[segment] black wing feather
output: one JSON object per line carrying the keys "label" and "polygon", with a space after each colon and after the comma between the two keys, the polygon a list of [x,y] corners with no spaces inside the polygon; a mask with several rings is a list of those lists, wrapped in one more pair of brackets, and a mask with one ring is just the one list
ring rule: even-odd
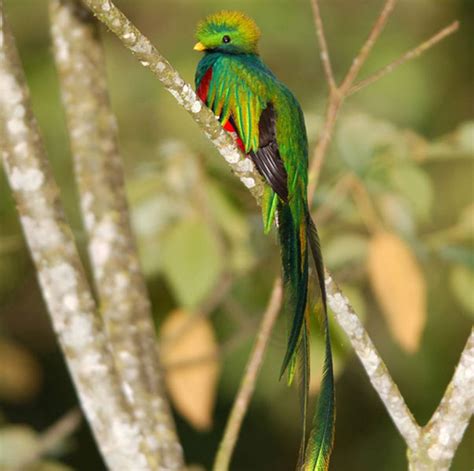
{"label": "black wing feather", "polygon": [[288,202],[288,194],[287,173],[280,155],[276,139],[275,122],[276,118],[274,109],[272,104],[268,103],[266,109],[262,111],[259,122],[259,149],[255,152],[251,152],[250,155],[259,172],[265,179],[275,192],[284,202]]}

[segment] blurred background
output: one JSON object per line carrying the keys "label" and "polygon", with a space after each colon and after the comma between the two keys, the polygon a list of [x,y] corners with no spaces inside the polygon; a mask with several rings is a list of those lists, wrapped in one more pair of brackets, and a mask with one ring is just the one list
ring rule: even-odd
{"label": "blurred background", "polygon": [[[473,192],[474,124],[474,3],[470,0],[402,0],[363,70],[362,77],[387,64],[455,19],[462,21],[460,31],[414,61],[350,98],[343,108],[314,201],[326,264],[353,304],[417,420],[424,425],[440,401],[467,338],[474,315]],[[198,312],[208,316],[183,338],[179,350],[164,341],[165,366],[179,432],[188,462],[209,470],[274,278],[279,271],[279,255],[275,235],[264,237],[257,206],[192,120],[113,36],[104,32],[111,99],[118,121],[132,216],[158,329],[165,338],[177,323]],[[4,174],[0,170],[0,469],[34,450],[46,430],[78,405],[46,312]],[[309,0],[137,0],[116,2],[189,82],[200,57],[193,49],[195,23],[204,16],[221,8],[242,9],[256,19],[263,32],[261,52],[268,66],[294,91],[305,112],[310,142],[314,144],[322,123],[326,95]],[[337,373],[337,433],[331,470],[406,470],[405,447],[343,333],[332,324]],[[43,0],[4,0],[25,68],[34,107],[70,222],[85,260],[86,242],[78,208],[69,148],[48,30],[47,2]],[[286,323],[283,319],[276,327],[230,469],[235,470],[283,471],[293,469],[299,443],[298,394],[277,379],[285,345]],[[322,0],[322,10],[335,75],[340,80],[368,32],[383,2],[372,0]],[[75,427],[73,419],[71,428],[31,470],[105,470],[84,420]],[[456,471],[473,470],[473,426],[469,427],[451,468]],[[312,391],[316,393],[321,360],[321,342],[315,325]],[[208,359],[185,365],[198,354]],[[407,284],[418,288],[407,298]],[[374,226],[385,228],[375,234]]]}

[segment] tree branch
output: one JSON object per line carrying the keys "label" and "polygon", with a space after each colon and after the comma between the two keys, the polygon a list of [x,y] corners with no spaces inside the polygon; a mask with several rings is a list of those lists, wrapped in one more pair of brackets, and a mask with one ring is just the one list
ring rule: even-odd
{"label": "tree branch", "polygon": [[88,248],[94,276],[100,299],[100,307],[117,368],[123,382],[123,390],[137,421],[146,437],[151,456],[156,460],[157,469],[180,469],[184,467],[183,456],[162,382],[161,367],[158,356],[157,343],[150,305],[130,225],[122,165],[119,153],[116,122],[110,107],[105,68],[105,61],[96,20],[78,0],[51,0],[50,5],[50,17],[55,59],[60,81],[63,105],[65,109],[84,223],[89,240]]}
{"label": "tree branch", "polygon": [[449,469],[452,460],[474,411],[474,329],[473,329],[464,348],[452,379],[438,407],[430,421],[423,429],[422,445],[416,450],[411,451],[409,456],[412,469],[420,470],[425,469],[436,469],[441,471]]}
{"label": "tree branch", "polygon": [[328,303],[334,313],[337,321],[347,335],[367,374],[374,388],[380,397],[397,428],[409,447],[414,449],[417,445],[420,434],[420,428],[414,419],[403,398],[398,388],[391,377],[383,361],[379,355],[374,345],[346,297],[341,292],[331,277],[326,276],[326,286],[328,298]]}
{"label": "tree branch", "polygon": [[386,0],[385,4],[374,24],[370,33],[366,41],[353,61],[340,87],[340,93],[347,96],[347,92],[358,75],[385,26],[396,4],[397,0]]}
{"label": "tree branch", "polygon": [[265,351],[268,343],[269,338],[281,307],[283,292],[281,278],[276,278],[268,305],[262,319],[261,323],[253,349],[243,377],[227,423],[223,438],[220,443],[213,468],[214,471],[227,471],[229,467],[230,461],[239,435],[240,429],[254,391],[258,374],[262,365]]}
{"label": "tree branch", "polygon": [[68,225],[65,219],[59,196],[59,190],[54,180],[31,108],[28,91],[12,35],[7,27],[3,13],[3,4],[0,0],[0,140],[4,169],[19,211],[22,227],[38,272],[38,276],[44,297],[67,364],[84,410],[108,467],[117,471],[126,469],[147,470],[153,469],[148,458],[144,439],[134,421],[122,391],[113,358],[109,351],[101,320],[96,314],[96,308]]}
{"label": "tree branch", "polygon": [[[332,79],[332,71],[330,76],[326,73],[329,89],[330,90],[323,129],[315,147],[308,177],[309,184],[308,189],[309,201],[312,201],[317,183],[320,175],[323,162],[328,148],[331,141],[339,111],[346,97],[349,90],[370,53],[392,12],[397,0],[386,0],[384,7],[376,20],[367,40],[353,60],[352,64],[339,87]],[[330,62],[330,58],[328,54],[328,50],[323,32],[322,22],[319,9],[319,0],[312,0],[316,29],[318,38],[322,52],[323,65]]]}
{"label": "tree branch", "polygon": [[337,87],[334,77],[328,48],[327,43],[325,36],[321,14],[318,0],[311,0],[311,6],[312,4],[314,22],[319,44],[321,49],[320,56],[330,93],[334,91]]}
{"label": "tree branch", "polygon": [[323,162],[333,134],[338,114],[346,98],[391,72],[397,67],[407,61],[419,56],[437,43],[457,30],[460,23],[455,22],[445,28],[433,37],[421,44],[398,59],[366,79],[357,84],[353,85],[359,73],[381,33],[395,6],[397,0],[387,0],[381,12],[376,20],[366,41],[353,61],[341,84],[337,85],[334,81],[328,49],[324,34],[319,5],[319,0],[311,0],[312,2],[317,35],[321,51],[321,56],[329,89],[328,101],[323,129],[314,149],[313,156],[309,171],[309,185],[308,189],[309,201],[311,201],[320,175]]}
{"label": "tree branch", "polygon": [[436,34],[413,49],[405,53],[399,58],[381,69],[370,76],[351,87],[347,93],[347,96],[351,95],[370,85],[386,75],[394,71],[398,67],[408,61],[418,57],[439,42],[459,29],[459,21],[455,21],[444,28]]}

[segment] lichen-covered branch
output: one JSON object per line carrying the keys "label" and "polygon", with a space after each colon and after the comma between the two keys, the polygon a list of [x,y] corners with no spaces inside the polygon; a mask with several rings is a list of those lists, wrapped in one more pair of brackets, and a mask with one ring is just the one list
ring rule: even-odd
{"label": "lichen-covered branch", "polygon": [[32,113],[27,88],[12,35],[7,27],[3,13],[3,4],[0,0],[0,147],[4,169],[15,199],[24,233],[34,261],[45,301],[83,408],[108,467],[112,470],[153,470],[145,452],[144,439],[134,421],[127,402],[124,397],[113,359],[108,347],[101,320],[96,314],[96,307],[76,249],[71,231],[65,219],[59,196],[59,190],[54,180],[45,153],[36,121]]}
{"label": "lichen-covered branch", "polygon": [[409,452],[410,469],[418,471],[427,471],[434,469],[441,471],[448,470],[455,453],[474,411],[474,330],[472,330],[457,366],[453,377],[440,404],[428,424],[424,427],[418,448]]}
{"label": "lichen-covered branch", "polygon": [[100,40],[97,22],[90,12],[77,0],[51,0],[50,5],[51,27],[55,59],[59,76],[63,103],[65,109],[84,224],[89,238],[89,254],[100,301],[100,308],[117,369],[123,382],[124,392],[144,436],[151,455],[156,462],[156,469],[182,469],[184,465],[181,447],[177,438],[171,412],[164,392],[151,309],[130,225],[121,161],[118,149],[116,124],[108,98],[104,56]]}
{"label": "lichen-covered branch", "polygon": [[380,397],[397,428],[409,447],[415,449],[420,435],[420,428],[414,419],[404,400],[377,351],[367,332],[347,299],[341,292],[331,277],[326,276],[326,286],[329,305],[333,311],[337,321],[347,335],[365,370],[374,388]]}
{"label": "lichen-covered branch", "polygon": [[179,74],[151,43],[110,0],[82,0],[84,4],[88,5],[98,19],[106,25],[138,59],[142,65],[150,69],[184,109],[188,111],[230,166],[232,170],[255,197],[259,202],[263,189],[263,182],[251,160],[244,157],[229,134],[223,130],[214,114],[202,103],[196,95],[191,85],[186,83]]}

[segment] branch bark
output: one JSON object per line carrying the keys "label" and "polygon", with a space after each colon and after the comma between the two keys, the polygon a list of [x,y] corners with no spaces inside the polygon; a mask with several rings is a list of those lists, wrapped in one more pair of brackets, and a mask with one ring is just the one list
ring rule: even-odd
{"label": "branch bark", "polygon": [[54,180],[43,146],[36,121],[31,110],[28,91],[14,42],[3,13],[3,4],[0,0],[0,145],[4,169],[19,211],[22,227],[36,267],[43,295],[83,409],[87,417],[106,463],[111,470],[122,470],[127,469],[152,470],[144,439],[134,421],[128,404],[124,397],[100,318],[96,314],[96,307],[76,249],[71,231],[65,219],[59,196],[59,190]]}
{"label": "branch bark", "polygon": [[422,471],[429,471],[433,469],[441,471],[448,470],[455,453],[461,441],[466,428],[474,412],[474,329],[473,329],[462,353],[453,377],[438,407],[430,421],[423,429],[418,447],[409,451],[408,456],[411,470]]}
{"label": "branch bark", "polygon": [[140,267],[135,243],[130,224],[122,166],[118,148],[117,125],[108,99],[105,61],[96,20],[78,0],[51,0],[50,5],[51,30],[54,48],[54,55],[59,76],[63,104],[65,109],[84,224],[88,237],[89,254],[100,301],[100,308],[117,369],[121,377],[123,390],[144,436],[156,469],[183,469],[184,465],[182,450],[177,437],[171,411],[165,394],[150,303]]}
{"label": "branch bark", "polygon": [[417,445],[420,434],[420,428],[414,419],[396,385],[390,375],[387,368],[362,324],[346,297],[341,292],[331,276],[326,276],[326,285],[328,302],[338,322],[348,337],[372,384],[385,406],[395,425],[410,448],[414,449]]}

